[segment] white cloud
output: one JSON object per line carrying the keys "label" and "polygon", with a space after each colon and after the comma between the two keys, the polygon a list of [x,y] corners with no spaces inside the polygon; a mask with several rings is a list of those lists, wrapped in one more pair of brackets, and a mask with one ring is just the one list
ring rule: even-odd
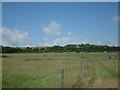
{"label": "white cloud", "polygon": [[118,22],[120,22],[120,16],[117,16],[112,19],[112,20]]}
{"label": "white cloud", "polygon": [[[72,32],[68,32],[66,36],[61,35],[60,31],[61,27],[62,26],[54,21],[51,22],[47,25],[49,26],[43,27],[43,30],[46,34],[54,36],[58,36],[53,38],[55,39],[51,38],[53,39],[47,38],[46,37],[42,39],[45,41],[41,42],[41,44],[39,45],[44,46],[51,46],[58,45],[63,46],[69,44],[82,44],[80,43],[87,44],[85,43],[100,45],[110,45],[112,44],[107,42],[101,41],[93,41],[86,38],[77,37],[72,35]],[[113,21],[117,21],[118,20],[119,22],[120,18],[119,16],[119,18],[115,17],[114,16]],[[49,35],[48,37],[50,37]]]}
{"label": "white cloud", "polygon": [[69,32],[68,31],[67,35],[71,35],[73,33]]}
{"label": "white cloud", "polygon": [[54,39],[56,40],[51,40],[47,41],[40,45],[45,46],[50,46],[59,45],[63,46],[69,44],[79,44],[84,43],[82,44],[89,43],[91,42],[89,40],[84,38],[85,39],[71,36],[63,36],[65,37],[61,37]]}
{"label": "white cloud", "polygon": [[1,40],[0,45],[9,46],[16,46],[14,47],[19,46],[31,46],[32,45],[32,41],[29,36],[28,33],[28,32],[21,31],[17,29],[12,30],[7,28],[0,28],[0,34],[2,38],[2,42]]}
{"label": "white cloud", "polygon": [[109,42],[101,41],[93,41],[86,38],[77,37],[71,36],[65,36],[61,37],[63,36],[60,37],[53,40],[51,39],[52,40],[48,39],[50,40],[44,42],[39,45],[44,46],[51,46],[58,45],[63,46],[69,44],[83,44],[81,43],[85,44],[90,43],[88,44],[102,45],[117,45]]}
{"label": "white cloud", "polygon": [[46,34],[51,35],[60,35],[61,34],[59,30],[61,29],[61,25],[57,23],[54,21],[51,22],[47,25],[49,26],[43,27],[43,30]]}

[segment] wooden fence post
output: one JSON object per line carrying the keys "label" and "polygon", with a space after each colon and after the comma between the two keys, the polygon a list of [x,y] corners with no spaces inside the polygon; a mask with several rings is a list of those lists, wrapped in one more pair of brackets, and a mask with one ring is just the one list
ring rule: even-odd
{"label": "wooden fence post", "polygon": [[83,71],[82,70],[83,65],[83,61],[81,61],[81,65],[80,70],[82,76]]}
{"label": "wooden fence post", "polygon": [[62,67],[61,72],[61,88],[64,88],[64,69]]}

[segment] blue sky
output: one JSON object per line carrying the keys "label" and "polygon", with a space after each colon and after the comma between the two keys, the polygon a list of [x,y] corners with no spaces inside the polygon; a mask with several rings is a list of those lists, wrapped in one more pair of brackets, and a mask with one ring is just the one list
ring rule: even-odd
{"label": "blue sky", "polygon": [[60,3],[46,2],[48,3],[38,2],[35,3],[31,2],[21,2],[23,3],[18,2],[14,3],[10,3],[4,2],[2,5],[2,15],[3,33],[2,31],[3,39],[3,45],[14,46],[43,46],[60,45],[73,44],[88,43],[92,44],[109,45],[117,45],[118,39],[118,26],[117,22],[118,18],[118,3],[116,2],[105,2],[101,3],[99,2],[93,3],[95,2],[87,2],[83,3],[83,2],[72,3],[58,2]]}

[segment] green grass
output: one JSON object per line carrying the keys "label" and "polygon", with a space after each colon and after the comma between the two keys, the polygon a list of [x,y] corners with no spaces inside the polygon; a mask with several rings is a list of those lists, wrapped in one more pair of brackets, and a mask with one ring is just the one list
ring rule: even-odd
{"label": "green grass", "polygon": [[[65,86],[65,88],[109,88],[116,88],[118,87],[117,83],[118,79],[118,59],[117,61],[118,56],[117,53],[76,53],[72,52],[74,53],[46,53],[36,54],[32,53],[20,54],[6,54],[4,55],[8,57],[4,57],[2,63],[3,63],[2,84],[3,88],[60,88],[60,69],[63,68],[64,68],[65,78],[64,82]],[[81,61],[83,61],[83,73],[81,76],[80,65]],[[114,67],[114,60],[116,64],[116,67]]]}
{"label": "green grass", "polygon": [[0,56],[0,90],[2,87],[2,58]]}

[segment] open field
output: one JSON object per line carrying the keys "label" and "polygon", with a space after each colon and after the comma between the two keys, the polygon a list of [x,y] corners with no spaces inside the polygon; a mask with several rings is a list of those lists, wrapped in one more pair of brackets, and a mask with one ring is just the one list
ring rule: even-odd
{"label": "open field", "polygon": [[[2,76],[3,74],[3,79],[2,84],[3,88],[60,88],[61,79],[60,76],[60,69],[63,68],[64,68],[64,79],[65,77],[64,83],[64,87],[67,88],[117,88],[118,86],[118,54],[116,53],[102,53],[104,52],[98,53],[77,53],[74,52],[70,53],[41,53],[37,54],[33,53],[19,54],[2,54],[8,57],[3,57],[2,62],[3,68],[2,66],[3,70]],[[82,76],[81,73],[81,60],[83,63],[82,72]]]}

